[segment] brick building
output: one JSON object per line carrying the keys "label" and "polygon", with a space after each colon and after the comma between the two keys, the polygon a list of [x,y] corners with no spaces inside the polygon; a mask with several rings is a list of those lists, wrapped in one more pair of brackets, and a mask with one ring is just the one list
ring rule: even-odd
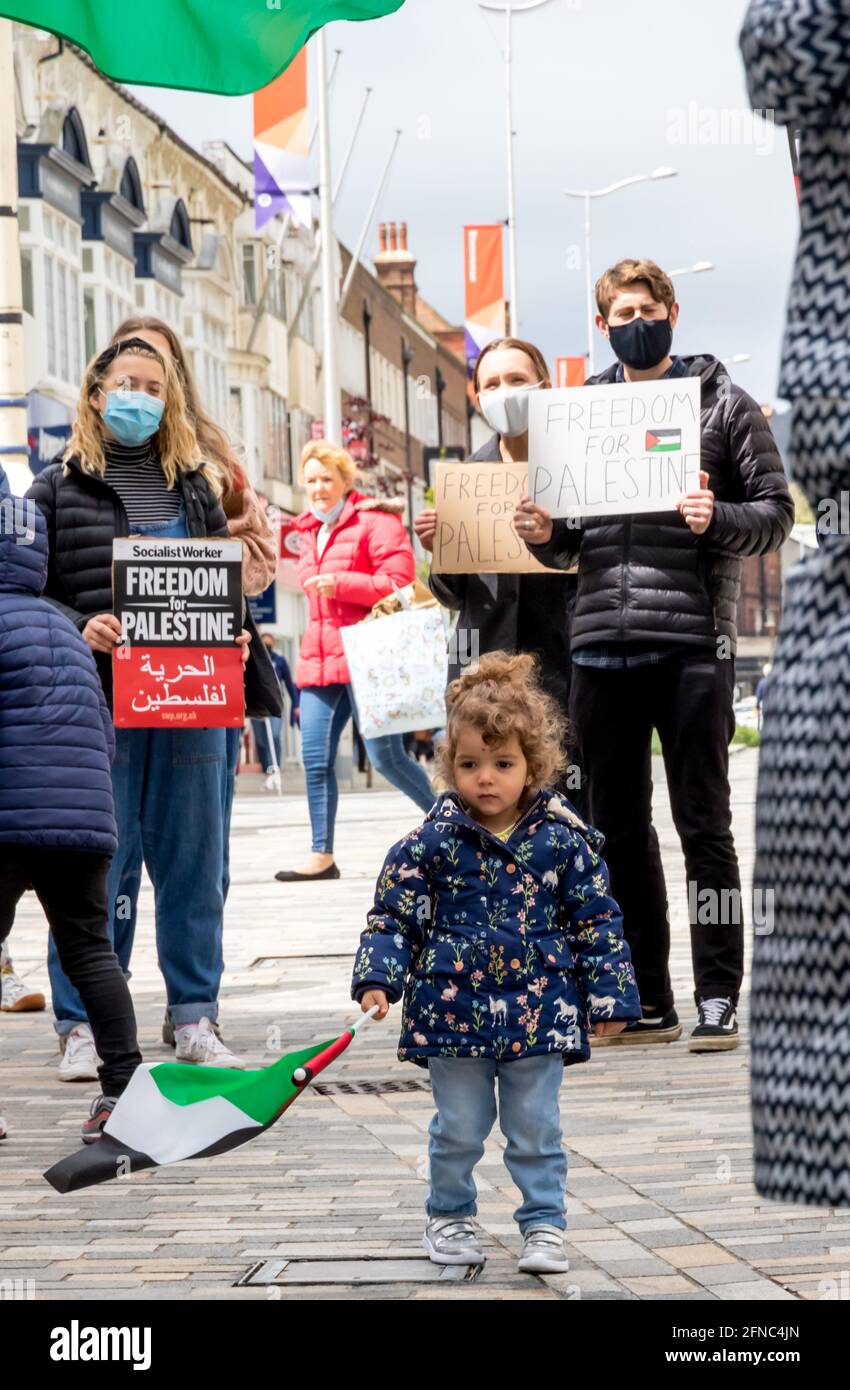
{"label": "brick building", "polygon": [[[423,449],[443,444],[468,449],[470,429],[465,362],[455,347],[463,335],[419,295],[415,278],[416,260],[408,248],[407,224],[381,224],[374,276],[361,263],[355,269],[349,291],[341,308],[341,376],[347,441],[356,457],[373,465],[379,486],[393,489],[411,474],[415,510],[424,489]],[[341,246],[343,279],[347,276],[352,256]]]}

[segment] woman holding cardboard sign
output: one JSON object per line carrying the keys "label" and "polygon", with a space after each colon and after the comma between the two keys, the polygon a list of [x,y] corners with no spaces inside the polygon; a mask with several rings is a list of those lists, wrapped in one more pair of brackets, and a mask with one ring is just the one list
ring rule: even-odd
{"label": "woman holding cardboard sign", "polygon": [[[543,687],[555,698],[565,715],[568,711],[570,679],[570,628],[577,583],[573,574],[495,573],[441,574],[430,573],[429,587],[443,606],[460,612],[451,653],[450,681],[483,653],[499,650],[533,654],[538,660]],[[531,343],[508,337],[487,345],[479,357],[473,379],[481,411],[495,432],[487,444],[472,455],[472,461],[515,463],[528,461],[528,412],[530,393],[552,387],[543,353]],[[437,527],[437,512],[432,509],[419,513],[414,528],[425,550],[433,551]],[[582,778],[574,763],[568,768],[563,787],[574,803],[580,800]]]}
{"label": "woman holding cardboard sign", "polygon": [[[81,389],[77,416],[64,462],[51,465],[40,474],[27,495],[39,504],[47,522],[50,556],[46,595],[73,621],[93,652],[108,701],[112,696],[112,655],[121,642],[121,626],[113,612],[112,541],[130,534],[162,538],[228,536],[217,475],[204,465],[179,377],[170,359],[136,337],[112,344],[89,364]],[[129,859],[136,855],[139,840],[155,891],[157,947],[176,1035],[177,1061],[233,1067],[245,1065],[219,1041],[215,1028],[222,971],[222,896],[224,729],[118,728],[112,778],[119,843],[109,872],[110,935],[121,966],[128,971],[136,917],[120,895]],[[56,1025],[63,1054],[59,1075],[63,1080],[96,1079],[94,1042],[80,997],[62,971],[54,951],[49,960]],[[248,633],[237,639],[247,655]]]}
{"label": "woman holding cardboard sign", "polygon": [[[322,881],[341,877],[333,852],[338,791],[334,768],[339,741],[350,717],[357,717],[341,630],[364,619],[375,604],[413,581],[415,573],[414,553],[398,512],[403,508],[392,499],[367,497],[355,488],[356,464],[348,453],[324,440],[308,444],[302,454],[299,479],[307,494],[310,508],[295,523],[302,539],[297,573],[310,603],[309,623],[303,637],[295,678],[301,693],[302,750],[312,831],[312,856],[300,870],[280,870],[275,877],[282,882]],[[401,733],[363,740],[373,765],[397,789],[404,792],[426,813],[435,799],[426,773],[405,751]]]}

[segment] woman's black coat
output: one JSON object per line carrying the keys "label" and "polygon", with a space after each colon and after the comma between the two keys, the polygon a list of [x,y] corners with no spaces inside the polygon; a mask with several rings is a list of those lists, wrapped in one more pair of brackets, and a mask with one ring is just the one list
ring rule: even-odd
{"label": "woman's black coat", "polygon": [[[74,456],[66,464],[52,464],[40,473],[26,495],[38,504],[47,522],[49,549],[48,576],[44,594],[82,631],[92,616],[113,611],[112,570],[112,541],[130,534],[129,519],[120,497],[104,479],[84,472]],[[178,474],[177,483],[185,508],[189,535],[229,537],[225,515],[200,469]],[[248,715],[281,715],[279,683],[249,613],[244,625],[253,634],[245,676]],[[111,657],[97,652],[95,658],[107,700],[111,703],[112,687]]]}
{"label": "woman's black coat", "polygon": [[[576,592],[576,576],[571,574],[430,574],[430,589],[443,606],[460,612],[451,650],[450,679],[457,677],[478,655],[498,650],[533,654],[539,659],[542,685],[555,698],[565,715],[568,710],[570,675],[570,627]],[[470,457],[477,461],[496,462],[501,460],[498,434]]]}

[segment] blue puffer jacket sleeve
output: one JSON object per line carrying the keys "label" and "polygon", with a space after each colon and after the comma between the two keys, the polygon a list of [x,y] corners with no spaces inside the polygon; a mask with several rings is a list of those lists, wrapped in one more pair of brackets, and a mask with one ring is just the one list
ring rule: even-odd
{"label": "blue puffer jacket sleeve", "polygon": [[590,845],[581,840],[579,849],[573,852],[560,878],[561,901],[564,907],[568,941],[575,957],[578,977],[592,1021],[637,1019],[641,1017],[641,1007],[629,950],[623,934],[621,909],[610,894],[607,864]]}
{"label": "blue puffer jacket sleeve", "polygon": [[423,861],[425,847],[415,832],[398,843],[389,851],[377,883],[373,909],[369,913],[355,962],[352,985],[352,998],[358,999],[369,989],[382,989],[393,1003],[402,997],[405,977],[422,947],[431,916],[430,892]]}

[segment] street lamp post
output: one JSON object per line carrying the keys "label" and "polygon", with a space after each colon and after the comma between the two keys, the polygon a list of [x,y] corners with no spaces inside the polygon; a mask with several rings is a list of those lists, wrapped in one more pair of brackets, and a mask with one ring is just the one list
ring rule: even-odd
{"label": "street lamp post", "polygon": [[528,0],[524,3],[517,3],[513,0],[502,0],[501,4],[493,0],[478,0],[479,8],[504,14],[506,22],[505,64],[506,68],[506,122],[507,144],[508,215],[510,317],[510,331],[515,336],[519,329],[519,313],[514,158],[513,147],[513,86],[512,77],[513,55],[513,15],[540,8],[552,0]]}
{"label": "street lamp post", "polygon": [[716,266],[711,261],[699,261],[690,266],[676,269],[669,272],[670,278],[679,278],[684,275],[705,273],[715,270]]}
{"label": "street lamp post", "polygon": [[644,182],[664,179],[676,176],[677,171],[668,167],[660,167],[651,173],[632,176],[600,189],[592,190],[564,190],[565,196],[583,199],[585,211],[585,271],[588,321],[588,375],[592,375],[595,370],[594,343],[595,309],[593,292],[592,255],[591,199],[601,198],[627,187]]}

